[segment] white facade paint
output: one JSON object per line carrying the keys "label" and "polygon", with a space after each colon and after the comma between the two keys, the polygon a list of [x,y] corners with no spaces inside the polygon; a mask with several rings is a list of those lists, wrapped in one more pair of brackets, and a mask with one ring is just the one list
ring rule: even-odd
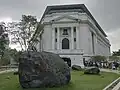
{"label": "white facade paint", "polygon": [[[69,57],[71,60],[72,65],[75,65],[73,64],[84,66],[83,63],[83,58],[89,59],[87,58],[90,56],[98,55],[109,56],[110,54],[110,45],[109,41],[106,37],[99,29],[95,24],[95,23],[90,17],[90,16],[85,13],[75,12],[74,11],[70,12],[64,11],[66,12],[57,12],[44,15],[44,16],[42,19],[42,24],[44,24],[44,30],[42,34],[41,35],[41,41],[39,45],[36,45],[37,49],[41,49],[43,51],[52,52],[58,54],[62,57]],[[69,40],[69,49],[62,49],[62,41],[65,37],[66,38]],[[63,32],[66,27],[67,29],[68,35],[62,35]],[[76,32],[74,31],[74,27],[76,28]],[[57,28],[57,30],[54,29]],[[76,40],[73,39],[76,38]],[[93,44],[94,42],[94,46]]]}

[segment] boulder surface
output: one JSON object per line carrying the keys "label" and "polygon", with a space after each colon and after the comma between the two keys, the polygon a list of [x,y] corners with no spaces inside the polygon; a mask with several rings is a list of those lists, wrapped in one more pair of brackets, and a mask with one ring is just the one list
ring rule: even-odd
{"label": "boulder surface", "polygon": [[75,65],[73,65],[72,68],[72,70],[81,71],[82,71],[82,70],[81,66]]}
{"label": "boulder surface", "polygon": [[20,85],[24,88],[34,88],[41,87],[39,88],[44,87],[52,87],[64,85],[68,83],[69,83],[69,82],[71,78],[70,74],[70,70],[67,64],[65,64],[63,59],[62,59],[57,55],[52,53],[44,52],[36,52],[30,51],[28,52],[23,52],[20,57],[19,60],[19,79]]}
{"label": "boulder surface", "polygon": [[84,71],[84,74],[99,74],[100,73],[100,69],[96,67],[88,67],[90,68],[86,68]]}

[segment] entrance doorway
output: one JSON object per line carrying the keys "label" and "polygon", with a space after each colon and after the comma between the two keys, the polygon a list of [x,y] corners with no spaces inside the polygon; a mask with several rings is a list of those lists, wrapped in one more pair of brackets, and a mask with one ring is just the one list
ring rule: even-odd
{"label": "entrance doorway", "polygon": [[65,63],[67,63],[70,68],[71,66],[71,59],[66,57],[62,57],[62,59],[63,59]]}

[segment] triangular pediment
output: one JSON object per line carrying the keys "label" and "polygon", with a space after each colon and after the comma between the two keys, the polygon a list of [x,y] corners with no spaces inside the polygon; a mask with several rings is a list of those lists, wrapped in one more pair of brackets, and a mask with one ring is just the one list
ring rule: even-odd
{"label": "triangular pediment", "polygon": [[74,17],[70,16],[61,16],[56,18],[50,21],[55,22],[69,22],[74,21],[78,21],[78,19]]}

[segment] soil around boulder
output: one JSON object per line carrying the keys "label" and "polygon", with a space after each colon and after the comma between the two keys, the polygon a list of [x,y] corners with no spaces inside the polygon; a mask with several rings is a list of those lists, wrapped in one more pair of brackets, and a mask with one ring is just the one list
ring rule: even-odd
{"label": "soil around boulder", "polygon": [[71,79],[70,70],[67,64],[63,62],[65,61],[62,59],[57,55],[52,53],[46,52],[36,52],[30,51],[28,52],[23,52],[20,57],[19,62],[19,79],[20,85],[24,88],[28,88],[49,87],[61,86],[67,84],[68,84]]}

